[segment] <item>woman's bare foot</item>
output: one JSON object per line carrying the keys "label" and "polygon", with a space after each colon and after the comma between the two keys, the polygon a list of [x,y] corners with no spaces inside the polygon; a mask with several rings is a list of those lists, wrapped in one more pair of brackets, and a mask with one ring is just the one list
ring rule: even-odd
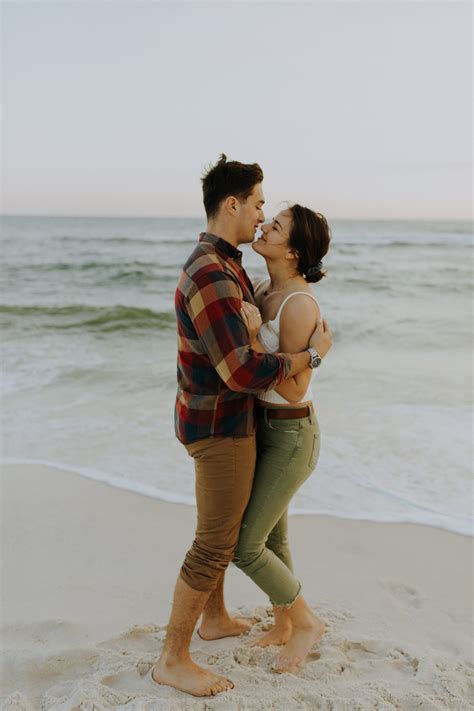
{"label": "woman's bare foot", "polygon": [[212,696],[234,688],[234,684],[228,679],[222,676],[218,676],[196,664],[189,658],[188,660],[171,663],[167,663],[160,659],[151,670],[151,678],[155,683],[170,686],[179,690],[197,697]]}
{"label": "woman's bare foot", "polygon": [[256,646],[261,647],[266,647],[271,645],[275,645],[277,646],[285,644],[289,641],[292,630],[292,626],[283,628],[275,626],[262,635],[247,641],[246,644],[252,647]]}
{"label": "woman's bare foot", "polygon": [[287,609],[283,607],[279,607],[273,606],[274,624],[272,628],[264,634],[252,639],[246,643],[250,646],[254,646],[265,647],[271,645],[282,645],[287,643],[291,635],[292,629],[292,623]]}
{"label": "woman's bare foot", "polygon": [[289,639],[281,653],[277,656],[272,665],[274,670],[280,672],[290,672],[295,670],[306,658],[310,652],[314,644],[320,640],[326,630],[326,624],[320,619],[312,614],[312,619],[308,619],[303,625],[296,625],[293,621],[293,629]]}
{"label": "woman's bare foot", "polygon": [[253,618],[249,618],[229,617],[202,621],[198,631],[199,636],[204,640],[209,641],[231,636],[237,636],[249,632],[252,626],[257,620]]}

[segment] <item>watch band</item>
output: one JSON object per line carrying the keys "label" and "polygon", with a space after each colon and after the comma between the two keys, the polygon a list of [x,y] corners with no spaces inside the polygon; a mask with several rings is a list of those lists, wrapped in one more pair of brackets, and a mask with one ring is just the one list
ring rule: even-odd
{"label": "watch band", "polygon": [[307,349],[310,354],[310,360],[309,367],[312,369],[319,367],[322,361],[322,359],[315,349],[311,347]]}

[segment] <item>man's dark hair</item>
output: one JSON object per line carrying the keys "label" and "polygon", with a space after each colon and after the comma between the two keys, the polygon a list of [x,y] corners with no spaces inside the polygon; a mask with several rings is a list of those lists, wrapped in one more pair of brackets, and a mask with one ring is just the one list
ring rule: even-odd
{"label": "man's dark hair", "polygon": [[233,196],[244,202],[252,192],[255,186],[263,181],[263,172],[258,164],[244,164],[237,161],[227,161],[226,154],[221,154],[217,163],[209,168],[201,178],[203,191],[203,201],[207,217],[210,218],[215,216],[222,201],[228,197]]}

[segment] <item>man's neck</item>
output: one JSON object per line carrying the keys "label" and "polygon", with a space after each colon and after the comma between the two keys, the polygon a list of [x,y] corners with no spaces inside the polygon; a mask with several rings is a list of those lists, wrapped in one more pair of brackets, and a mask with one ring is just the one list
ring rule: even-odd
{"label": "man's neck", "polygon": [[208,220],[206,231],[224,240],[236,248],[238,248],[239,244],[238,240],[236,235],[232,234],[229,230],[228,226],[219,220]]}

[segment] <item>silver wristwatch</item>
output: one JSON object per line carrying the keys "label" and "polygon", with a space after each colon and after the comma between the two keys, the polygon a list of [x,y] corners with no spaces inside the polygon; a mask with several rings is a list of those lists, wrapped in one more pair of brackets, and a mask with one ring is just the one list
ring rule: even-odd
{"label": "silver wristwatch", "polygon": [[310,347],[306,350],[310,353],[311,359],[309,365],[310,368],[313,369],[318,367],[321,365],[322,359],[314,348]]}

